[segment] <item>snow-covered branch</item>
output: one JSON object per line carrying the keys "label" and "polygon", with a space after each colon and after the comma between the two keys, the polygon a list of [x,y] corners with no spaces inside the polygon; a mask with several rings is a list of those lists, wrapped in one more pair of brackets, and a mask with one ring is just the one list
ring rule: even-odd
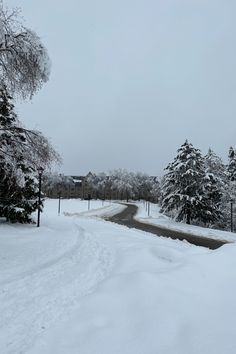
{"label": "snow-covered branch", "polygon": [[7,85],[9,91],[12,95],[21,97],[22,98],[31,98],[36,91],[41,88],[42,84],[48,80],[50,72],[50,61],[46,49],[35,32],[23,26],[20,20],[19,13],[21,12],[17,9],[9,10],[5,8],[2,1],[0,3],[0,66],[1,84],[3,83]]}

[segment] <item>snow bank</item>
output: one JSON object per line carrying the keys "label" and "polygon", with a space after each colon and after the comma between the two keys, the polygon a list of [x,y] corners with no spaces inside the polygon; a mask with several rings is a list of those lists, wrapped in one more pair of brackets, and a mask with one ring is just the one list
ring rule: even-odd
{"label": "snow bank", "polygon": [[[82,216],[80,215],[89,216],[111,216],[125,209],[125,206],[112,201],[90,200],[90,201],[78,199],[61,199],[60,204],[60,210],[61,214],[65,214],[68,216]],[[59,203],[58,199],[47,199],[45,206],[45,211],[44,209],[45,214],[56,215],[58,214],[58,205]]]}
{"label": "snow bank", "polygon": [[95,239],[102,239],[107,248],[112,250],[114,261],[113,269],[109,276],[98,285],[95,292],[81,299],[80,305],[66,321],[59,323],[42,336],[29,353],[38,354],[64,353],[103,354],[158,354],[207,354],[211,352],[215,354],[232,353],[236,351],[235,326],[236,305],[235,301],[236,289],[236,276],[234,271],[236,264],[236,246],[228,245],[214,252],[176,241],[157,238],[133,231],[93,221],[89,229]]}
{"label": "snow bank", "polygon": [[122,204],[111,202],[93,200],[89,201],[82,201],[78,200],[74,199],[76,200],[63,200],[64,204],[63,211],[64,215],[69,216],[75,216],[98,217],[110,217],[122,211],[126,208],[126,206]]}
{"label": "snow bank", "polygon": [[219,230],[215,229],[206,228],[192,225],[188,225],[180,222],[176,222],[170,218],[160,213],[160,207],[156,204],[150,203],[150,216],[148,216],[148,210],[147,212],[144,202],[136,203],[138,207],[138,212],[135,219],[141,222],[146,223],[153,225],[160,226],[161,228],[168,229],[175,231],[184,232],[195,236],[204,237],[231,242],[236,242],[236,234],[234,233]]}

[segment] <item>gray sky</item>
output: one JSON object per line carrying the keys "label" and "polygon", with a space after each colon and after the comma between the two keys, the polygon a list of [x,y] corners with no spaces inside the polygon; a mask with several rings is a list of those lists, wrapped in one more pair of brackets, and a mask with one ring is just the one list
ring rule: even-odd
{"label": "gray sky", "polygon": [[34,98],[31,102],[16,105],[19,116],[27,127],[40,129],[52,142],[63,157],[64,163],[60,170],[66,174],[83,174],[89,171],[106,171],[118,167],[141,171],[156,175],[161,175],[165,166],[173,159],[179,147],[187,138],[205,154],[209,146],[226,161],[229,145],[236,147],[236,25],[235,17],[236,4],[234,0],[102,0],[42,0],[38,1],[20,0],[6,0],[7,6],[20,6],[27,26],[35,30],[47,48],[52,62],[52,71],[50,80]]}

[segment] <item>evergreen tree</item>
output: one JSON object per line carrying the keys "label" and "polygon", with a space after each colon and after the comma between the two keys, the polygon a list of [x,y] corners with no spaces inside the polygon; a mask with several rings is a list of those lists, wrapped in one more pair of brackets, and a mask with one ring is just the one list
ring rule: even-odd
{"label": "evergreen tree", "polygon": [[[234,215],[236,211],[235,205],[236,197],[236,151],[232,148],[234,147],[230,147],[229,150],[228,158],[227,173],[227,179],[225,192],[223,198],[222,206],[223,214],[223,221],[222,225],[219,226],[223,228],[230,230],[231,226],[231,210],[230,205],[232,200],[233,202],[233,209]],[[236,229],[236,225],[235,218],[233,218],[234,226],[234,230]]]}
{"label": "evergreen tree", "polygon": [[228,177],[230,181],[236,181],[236,153],[232,146],[229,150],[229,154],[228,156],[229,162],[227,167]]}
{"label": "evergreen tree", "polygon": [[206,170],[209,174],[210,173],[214,174],[215,177],[224,184],[226,183],[227,175],[226,167],[223,162],[221,158],[218,156],[216,154],[210,147],[207,154],[205,157],[205,162]]}
{"label": "evergreen tree", "polygon": [[176,219],[179,221],[186,221],[189,225],[192,219],[193,220],[205,221],[205,213],[202,211],[206,209],[204,194],[204,184],[203,184],[205,177],[204,160],[199,149],[193,148],[193,145],[187,141],[178,149],[178,153],[173,162],[168,165],[166,169],[168,171],[164,178],[162,189],[162,197],[161,206],[164,213],[172,211],[176,212]]}
{"label": "evergreen tree", "polygon": [[205,157],[205,171],[206,173],[204,185],[205,192],[204,197],[206,200],[205,204],[207,208],[205,212],[205,223],[211,224],[220,222],[222,218],[222,204],[223,196],[225,195],[227,183],[226,182],[226,170],[224,165],[221,159],[210,149]]}
{"label": "evergreen tree", "polygon": [[16,114],[14,112],[14,106],[11,102],[11,97],[9,96],[5,87],[0,89],[0,217],[6,217],[7,221],[16,222],[31,222],[30,214],[37,209],[37,182],[34,176],[35,172],[34,168],[24,159],[24,144],[26,144],[26,140],[24,130],[19,127]]}
{"label": "evergreen tree", "polygon": [[208,173],[207,172],[204,178],[203,183],[204,188],[203,189],[204,193],[202,197],[201,204],[201,209],[199,212],[199,220],[200,220],[206,224],[213,226],[217,221],[217,223],[222,219],[221,205],[222,193],[219,187],[218,181],[214,174]]}

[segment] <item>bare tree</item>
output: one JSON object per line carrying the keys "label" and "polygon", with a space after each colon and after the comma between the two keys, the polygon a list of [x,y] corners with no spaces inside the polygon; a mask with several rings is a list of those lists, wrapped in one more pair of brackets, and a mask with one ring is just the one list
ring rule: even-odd
{"label": "bare tree", "polygon": [[[45,169],[49,169],[53,163],[57,164],[61,164],[61,157],[53,147],[48,138],[45,137],[40,131],[30,130],[20,126],[14,126],[7,129],[11,135],[11,142],[13,143],[14,149],[5,148],[4,144],[0,144],[0,154],[5,155],[8,160],[14,159],[16,149],[21,154],[24,159],[24,161],[31,165],[35,170],[40,166]],[[20,133],[20,136],[24,137],[24,140],[14,139],[15,132]],[[6,132],[6,127],[5,129],[0,126],[0,138],[2,133]]]}
{"label": "bare tree", "polygon": [[1,79],[0,83],[6,84],[11,95],[23,98],[32,98],[35,92],[41,88],[42,84],[48,80],[50,72],[50,61],[46,49],[35,32],[23,26],[20,16],[20,9],[15,9],[9,10],[4,7],[2,0],[0,2],[0,75]]}
{"label": "bare tree", "polygon": [[25,158],[34,168],[38,168],[40,166],[44,167],[44,169],[49,169],[53,163],[57,164],[61,164],[61,158],[50,142],[50,140],[42,134],[42,132],[34,130],[30,130],[23,128],[17,128],[22,130],[26,140],[25,144],[22,147]]}

